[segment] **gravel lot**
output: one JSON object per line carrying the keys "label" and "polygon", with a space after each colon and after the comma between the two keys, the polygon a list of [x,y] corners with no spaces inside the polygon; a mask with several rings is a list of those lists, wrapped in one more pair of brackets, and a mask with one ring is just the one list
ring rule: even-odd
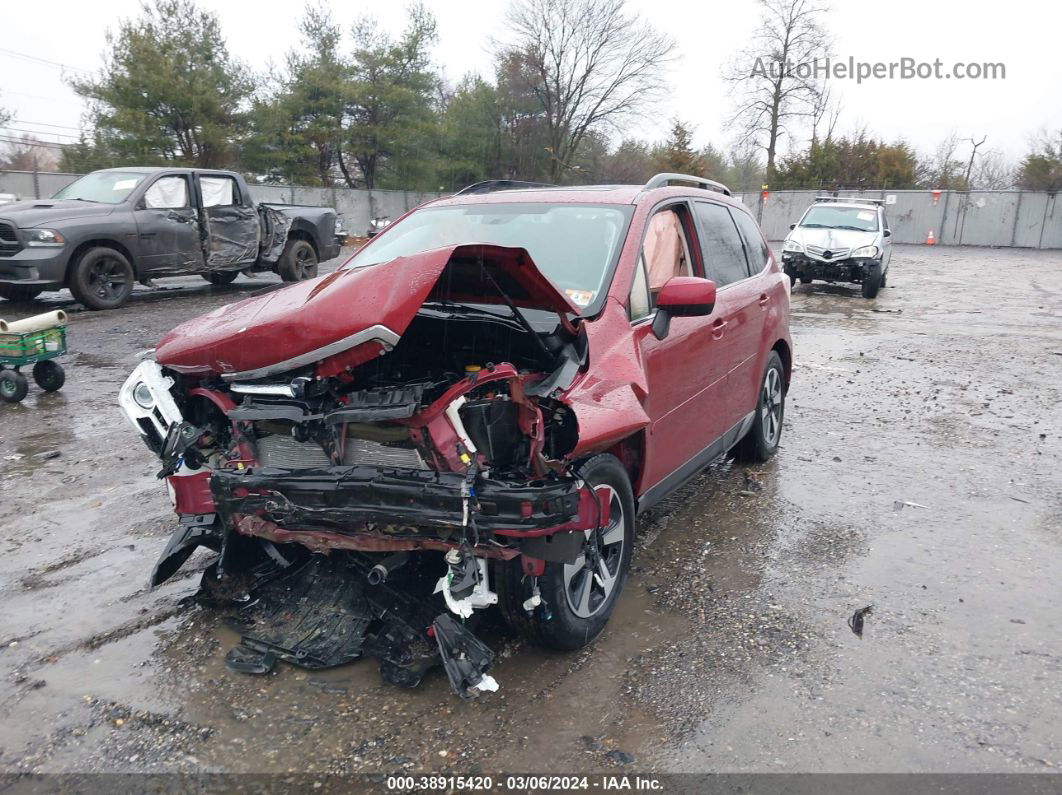
{"label": "gravel lot", "polygon": [[[797,286],[791,308],[796,364],[780,454],[763,468],[716,465],[652,512],[641,526],[633,576],[607,632],[592,648],[570,655],[544,653],[496,632],[498,694],[461,704],[437,670],[414,692],[388,687],[368,661],[317,674],[283,666],[264,678],[229,673],[222,658],[238,637],[219,616],[188,603],[208,555],[153,593],[144,583],[172,528],[172,513],[153,458],[120,416],[115,393],[137,356],[177,322],[248,294],[267,279],[212,288],[198,279],[170,280],[137,292],[130,306],[110,313],[71,312],[67,386],[48,396],[34,388],[21,406],[0,405],[0,587],[0,772],[111,771],[475,772],[824,771],[1057,772],[1062,765],[1062,499],[1058,474],[1062,455],[1062,252],[896,246],[888,286],[875,301],[863,300],[854,286]],[[6,320],[74,304],[66,293],[30,305],[0,304]],[[855,609],[871,605],[861,639],[846,624]]]}

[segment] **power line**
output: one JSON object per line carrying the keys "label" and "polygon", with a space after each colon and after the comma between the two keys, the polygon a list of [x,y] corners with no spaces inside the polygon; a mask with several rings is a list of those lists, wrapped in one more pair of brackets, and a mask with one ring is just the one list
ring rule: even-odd
{"label": "power line", "polygon": [[33,130],[10,126],[6,126],[0,129],[34,135],[47,135],[59,138],[68,138],[72,140],[79,140],[81,136],[64,133],[60,133],[48,131]]}
{"label": "power line", "polygon": [[54,149],[62,149],[66,144],[55,142],[28,142],[21,139],[7,136],[0,134],[0,143],[12,144],[22,147],[34,147]]}
{"label": "power line", "polygon": [[19,52],[5,48],[0,47],[0,53],[27,61],[55,67],[81,73],[88,75],[92,74],[91,70],[84,69],[59,62],[53,61],[29,54]]}
{"label": "power line", "polygon": [[12,120],[13,122],[21,124],[27,124],[31,125],[73,130],[80,132],[88,132],[84,128],[77,126],[63,125],[59,124],[38,122],[17,118]]}

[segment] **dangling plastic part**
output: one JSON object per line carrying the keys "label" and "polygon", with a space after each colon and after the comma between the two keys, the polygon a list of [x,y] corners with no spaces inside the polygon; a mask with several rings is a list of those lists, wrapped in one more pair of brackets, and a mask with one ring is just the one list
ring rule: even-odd
{"label": "dangling plastic part", "polygon": [[497,603],[498,596],[489,589],[487,560],[478,558],[453,548],[444,557],[450,568],[438,581],[434,593],[442,593],[448,609],[461,618],[469,618],[476,609],[481,609]]}

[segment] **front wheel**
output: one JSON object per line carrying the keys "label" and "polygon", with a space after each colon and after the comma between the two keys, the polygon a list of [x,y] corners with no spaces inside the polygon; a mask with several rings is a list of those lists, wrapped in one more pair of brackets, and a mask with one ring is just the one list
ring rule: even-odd
{"label": "front wheel", "polygon": [[524,576],[518,559],[499,563],[497,585],[501,610],[510,626],[538,645],[561,650],[575,650],[588,645],[603,631],[618,600],[628,573],[634,538],[634,504],[632,488],[625,470],[618,460],[610,455],[598,455],[584,464],[576,473],[593,487],[607,518],[601,527],[583,532],[584,539],[579,557],[571,564],[546,562],[544,574],[537,579],[543,603],[530,614],[522,606],[532,594],[531,578]]}
{"label": "front wheel", "polygon": [[35,299],[44,289],[20,285],[4,284],[6,285],[0,285],[0,298],[12,301],[29,301]]}
{"label": "front wheel", "polygon": [[767,460],[777,451],[780,441],[784,416],[785,382],[784,370],[781,359],[777,351],[772,350],[768,356],[767,363],[761,383],[751,426],[745,435],[734,448],[735,456],[741,460],[762,462]]}
{"label": "front wheel", "polygon": [[204,279],[214,285],[224,285],[231,284],[239,275],[240,271],[215,271],[201,274]]}
{"label": "front wheel", "polygon": [[316,253],[312,245],[306,240],[294,238],[288,241],[280,258],[278,266],[278,273],[284,281],[293,282],[300,281],[316,277],[318,270],[318,263]]}
{"label": "front wheel", "polygon": [[100,310],[116,308],[124,304],[131,295],[135,281],[134,269],[128,259],[117,250],[105,247],[97,247],[86,251],[74,265],[69,280],[69,287],[76,300],[91,310]]}
{"label": "front wheel", "polygon": [[0,373],[0,399],[8,403],[17,403],[22,401],[28,393],[28,382],[25,376],[13,370],[2,370]]}
{"label": "front wheel", "polygon": [[866,274],[862,283],[862,296],[866,299],[872,299],[876,297],[883,282],[883,277],[881,271],[876,268]]}
{"label": "front wheel", "polygon": [[813,277],[801,275],[799,279],[801,284],[809,284],[813,282]]}

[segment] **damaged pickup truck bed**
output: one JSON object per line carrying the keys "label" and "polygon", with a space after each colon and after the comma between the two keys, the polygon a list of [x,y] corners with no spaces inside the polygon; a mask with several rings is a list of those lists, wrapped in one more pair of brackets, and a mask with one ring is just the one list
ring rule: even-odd
{"label": "damaged pickup truck bed", "polygon": [[537,642],[558,649],[579,649],[601,633],[624,585],[634,540],[635,516],[728,451],[763,460],[777,449],[791,359],[788,331],[788,285],[750,216],[722,187],[682,176],[699,187],[668,187],[675,175],[662,175],[643,187],[511,190],[456,196],[424,205],[390,226],[334,273],[224,307],[171,331],[123,385],[119,401],[129,419],[160,460],[180,521],[152,576],[152,586],[167,580],[200,545],[218,553],[202,580],[209,599],[244,606],[245,636],[226,660],[232,669],[264,673],[279,659],[314,668],[374,656],[386,680],[411,687],[439,663],[462,698],[498,686],[488,674],[493,654],[472,632],[481,610],[496,606],[511,627]]}

